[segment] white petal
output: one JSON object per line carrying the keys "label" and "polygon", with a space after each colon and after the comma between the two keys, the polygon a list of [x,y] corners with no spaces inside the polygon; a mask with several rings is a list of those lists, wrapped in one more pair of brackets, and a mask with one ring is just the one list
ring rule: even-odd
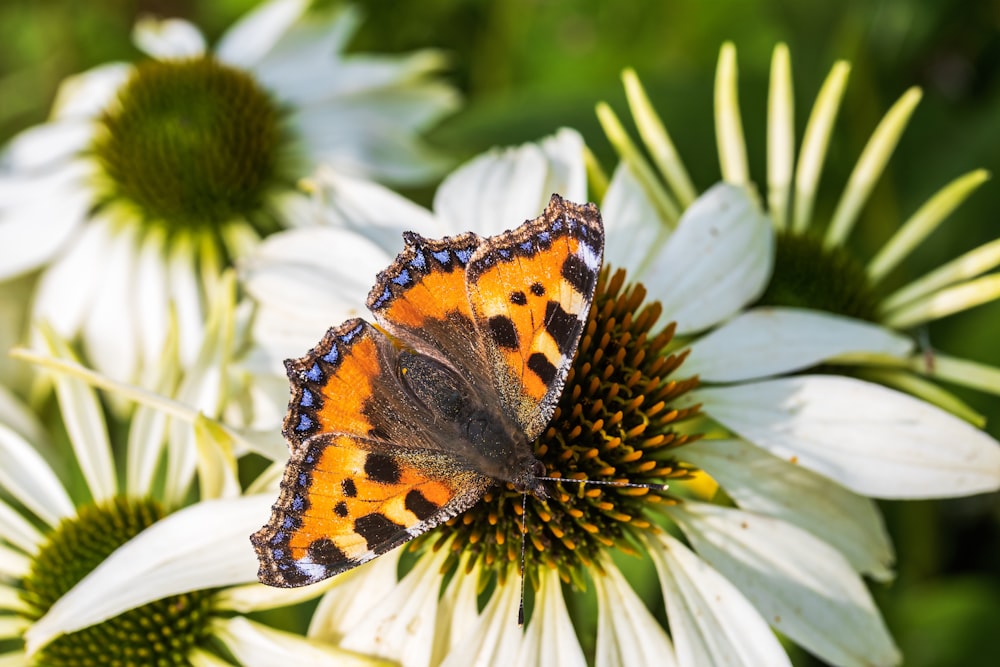
{"label": "white petal", "polygon": [[763,307],[743,313],[692,344],[690,355],[683,365],[684,372],[699,375],[702,381],[726,383],[792,372],[807,368],[841,355],[860,353],[906,358],[914,344],[907,338],[881,326],[825,312],[791,308]]}
{"label": "white petal", "polygon": [[0,578],[9,581],[14,581],[22,579],[30,573],[33,562],[33,560],[20,551],[8,547],[0,542]]}
{"label": "white petal", "polygon": [[138,48],[154,58],[161,60],[191,58],[202,56],[206,49],[204,38],[199,30],[189,22],[174,18],[161,20],[153,17],[143,17],[138,20],[133,30],[132,39]]}
{"label": "white petal", "polygon": [[52,113],[54,119],[83,118],[94,118],[103,112],[115,99],[120,89],[127,81],[134,71],[132,64],[120,63],[107,63],[63,80],[57,92]]}
{"label": "white petal", "polygon": [[197,269],[196,246],[197,242],[188,236],[184,236],[173,241],[167,262],[168,283],[171,289],[170,298],[177,317],[179,335],[179,346],[181,363],[187,368],[193,361],[202,342],[206,315],[202,289]]}
{"label": "white petal", "polygon": [[784,520],[812,533],[832,545],[845,556],[857,571],[883,581],[892,579],[893,549],[877,505],[868,498],[853,493],[825,477],[779,458],[741,440],[703,440],[682,449],[681,457],[711,475],[742,508]]}
{"label": "white petal", "polygon": [[542,141],[503,150],[495,149],[472,160],[451,174],[439,187],[434,200],[434,210],[451,235],[471,230],[483,236],[495,235],[536,217],[544,210],[552,194],[557,193],[574,202],[584,203],[586,196],[582,138],[575,131],[565,129]]}
{"label": "white petal", "polygon": [[6,503],[0,500],[0,538],[29,554],[35,554],[38,548],[46,539],[38,529]]}
{"label": "white petal", "polygon": [[593,579],[598,601],[598,620],[595,663],[597,667],[630,667],[634,665],[659,665],[671,667],[677,664],[673,646],[667,635],[613,563],[607,561],[604,568],[605,574],[593,573]]}
{"label": "white petal", "polygon": [[623,162],[616,169],[601,206],[606,235],[605,262],[613,268],[624,268],[628,270],[630,282],[644,282],[650,264],[657,256],[655,250],[663,246],[671,234],[671,229],[661,220],[656,208],[627,164]]}
{"label": "white petal", "polygon": [[994,439],[971,425],[927,403],[876,384],[839,376],[801,376],[728,387],[697,390],[688,395],[688,401],[701,402],[709,415],[740,436],[782,458],[814,470],[863,495],[885,498],[926,498],[959,496],[994,491],[1000,488],[1000,446]]}
{"label": "white petal", "polygon": [[134,313],[130,313],[133,300],[135,262],[138,250],[137,229],[131,225],[125,225],[115,234],[107,251],[100,259],[104,277],[103,283],[97,293],[83,324],[83,339],[88,358],[96,369],[116,380],[129,382],[134,379],[138,364],[138,343]]}
{"label": "white petal", "polygon": [[[56,373],[53,378],[61,414],[67,430],[76,460],[87,483],[88,489],[94,502],[103,503],[118,494],[115,467],[105,417],[96,392],[91,385],[66,373]],[[51,357],[72,361],[76,360],[68,344],[52,335],[46,337],[46,348]]]}
{"label": "white petal", "polygon": [[220,640],[241,666],[248,667],[274,667],[280,665],[310,665],[335,667],[356,665],[362,667],[384,664],[371,658],[340,649],[333,645],[308,640],[297,634],[277,630],[242,617],[224,618],[213,622],[213,636]]}
{"label": "white petal", "polygon": [[74,157],[90,143],[94,134],[94,125],[90,120],[76,119],[66,119],[33,126],[19,133],[6,144],[0,154],[0,174],[6,169],[8,174],[20,170],[29,171],[47,168]]}
{"label": "white petal", "polygon": [[92,303],[104,280],[103,259],[109,251],[112,240],[112,223],[105,219],[92,219],[85,224],[64,253],[41,276],[33,308],[33,319],[48,322],[61,337],[70,338],[77,333],[89,311]]}
{"label": "white petal", "polygon": [[[442,581],[440,569],[447,553],[443,550],[437,553],[425,555],[419,559],[414,567],[389,594],[377,600],[374,606],[352,622],[339,643],[342,647],[400,662],[405,667],[422,667],[428,665],[433,644],[437,616],[438,598]],[[336,589],[329,594],[336,595]]]}
{"label": "white petal", "polygon": [[75,515],[75,509],[73,504],[60,481],[50,467],[34,448],[19,435],[0,423],[0,487],[49,525],[56,526],[61,519]]}
{"label": "white petal", "polygon": [[770,222],[746,189],[721,182],[709,189],[684,212],[675,231],[666,244],[653,248],[644,280],[651,299],[662,301],[665,321],[677,321],[677,333],[684,334],[700,331],[728,318],[761,294],[770,276],[773,259],[773,230]]}
{"label": "white petal", "polygon": [[303,13],[308,5],[308,0],[273,0],[259,6],[244,16],[229,29],[216,46],[215,53],[219,60],[228,64],[245,68],[251,68],[272,49],[275,43]]}
{"label": "white petal", "polygon": [[25,639],[29,652],[34,652],[58,636],[90,626],[152,601],[186,592],[245,583],[256,579],[257,561],[247,538],[268,514],[273,497],[268,494],[235,499],[204,501],[181,510],[154,524],[115,551],[54,604],[48,611],[26,634]]}
{"label": "white petal", "polygon": [[[470,556],[460,560],[456,570],[457,576],[453,576],[441,597],[438,609],[438,629],[435,635],[435,644],[432,652],[431,665],[439,665],[449,653],[469,636],[476,628],[479,616],[478,597],[478,583],[483,570],[478,565],[468,569]],[[441,548],[449,548],[447,544]]]}
{"label": "white petal", "polygon": [[57,170],[37,178],[28,179],[17,184],[18,200],[0,208],[0,280],[5,280],[38,267],[52,258],[68,241],[74,232],[82,223],[92,202],[92,194],[85,186],[84,181],[92,166],[79,160],[62,166]]}
{"label": "white petal", "polygon": [[16,432],[26,440],[37,445],[47,441],[47,436],[37,415],[23,403],[21,399],[4,386],[0,385],[0,424],[1,424]]}
{"label": "white petal", "polygon": [[[11,652],[0,654],[0,667],[29,667],[33,663],[27,657],[23,650],[17,650]],[[15,621],[15,625],[19,625],[22,622],[20,620]]]}
{"label": "white petal", "polygon": [[773,626],[794,641],[832,664],[853,666],[898,664],[901,658],[864,583],[838,551],[803,530],[780,520],[749,512],[699,502],[686,502],[667,511],[680,526],[698,554],[738,587]]}
{"label": "white petal", "polygon": [[135,268],[132,310],[140,346],[140,353],[144,368],[155,366],[162,355],[167,332],[170,328],[169,319],[169,290],[166,260],[167,254],[165,235],[161,228],[155,228],[145,234],[140,244],[135,261]]}
{"label": "white petal", "polygon": [[522,630],[517,623],[517,617],[520,598],[520,588],[516,581],[508,579],[507,584],[497,587],[477,620],[475,628],[461,641],[455,647],[442,663],[440,667],[484,667],[490,665],[519,665],[517,660],[523,638]]}
{"label": "white petal", "polygon": [[525,630],[517,658],[512,664],[523,666],[537,665],[541,667],[552,665],[571,667],[575,665],[585,667],[587,663],[568,612],[562,592],[562,586],[557,570],[546,568],[540,575],[541,585],[535,596],[536,606]]}
{"label": "white petal", "polygon": [[330,642],[338,642],[348,630],[355,626],[382,600],[387,598],[398,586],[397,570],[402,549],[396,549],[334,578],[334,586],[320,601],[311,619],[308,633],[309,637]]}
{"label": "white petal", "polygon": [[659,575],[678,663],[684,667],[698,667],[702,665],[737,665],[778,667],[792,664],[765,621],[735,586],[676,539],[664,533],[650,540],[650,553]]}
{"label": "white petal", "polygon": [[447,231],[428,211],[385,187],[365,179],[359,179],[321,168],[315,176],[316,193],[315,204],[320,224],[349,230],[372,241],[378,246],[389,251],[390,255],[381,255],[392,258],[402,248],[402,233],[409,230],[431,238],[443,236]]}

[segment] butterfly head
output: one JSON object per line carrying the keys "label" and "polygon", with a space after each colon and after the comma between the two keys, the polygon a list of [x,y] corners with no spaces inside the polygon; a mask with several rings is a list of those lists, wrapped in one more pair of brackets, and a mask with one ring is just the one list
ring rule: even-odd
{"label": "butterfly head", "polygon": [[530,462],[527,465],[520,467],[523,472],[510,481],[517,491],[526,494],[531,493],[537,500],[546,500],[550,496],[542,478],[546,475],[547,470],[543,463],[532,457]]}

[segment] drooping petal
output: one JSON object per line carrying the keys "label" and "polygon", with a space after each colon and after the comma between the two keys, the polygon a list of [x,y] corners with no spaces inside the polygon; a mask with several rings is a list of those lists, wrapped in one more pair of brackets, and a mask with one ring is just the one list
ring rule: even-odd
{"label": "drooping petal", "polygon": [[771,224],[749,192],[744,188],[720,183],[709,189],[683,214],[676,230],[665,245],[653,248],[644,280],[652,298],[661,301],[664,310],[663,321],[676,321],[679,335],[702,330],[730,317],[762,292],[770,276],[773,259],[773,232]]}
{"label": "drooping petal", "polygon": [[889,665],[899,663],[901,658],[864,583],[840,553],[806,531],[778,519],[736,509],[696,502],[687,502],[666,511],[680,526],[697,552],[741,591],[773,626],[791,639],[830,663],[846,666]]}
{"label": "drooping petal", "polygon": [[682,367],[685,373],[697,374],[702,381],[723,383],[740,381],[798,371],[841,355],[854,354],[886,355],[898,359],[905,359],[914,347],[911,340],[887,328],[866,322],[821,311],[778,307],[761,307],[741,314],[693,343],[690,355]]}
{"label": "drooping petal", "polygon": [[710,474],[742,508],[784,520],[812,533],[832,545],[843,554],[857,571],[883,581],[892,578],[893,549],[878,507],[868,498],[856,494],[823,476],[779,458],[741,440],[716,440],[706,439],[684,448],[682,458]]}
{"label": "drooping petal", "polygon": [[536,217],[544,210],[552,194],[556,193],[573,202],[583,203],[586,198],[586,175],[582,138],[574,130],[564,129],[540,142],[486,153],[465,164],[450,175],[436,191],[433,209],[450,235],[472,230],[483,236],[495,235]]}
{"label": "drooping petal", "polygon": [[297,634],[274,629],[241,616],[213,619],[212,633],[244,667],[273,667],[277,665],[315,665],[319,667],[373,667],[394,665],[394,662],[358,654],[317,640],[308,640]]}
{"label": "drooping petal", "polygon": [[657,253],[651,250],[664,246],[673,230],[659,218],[656,207],[629,166],[623,163],[616,168],[601,206],[602,217],[605,227],[605,261],[610,267],[627,269],[632,282],[645,282],[651,263],[657,260]]}
{"label": "drooping petal", "polygon": [[40,531],[6,503],[0,500],[0,538],[29,554],[34,554],[45,539]]}
{"label": "drooping petal", "polygon": [[673,643],[613,563],[607,562],[604,567],[605,575],[597,574],[593,578],[598,601],[598,621],[595,663],[597,667],[629,667],[635,665],[659,665],[671,667],[677,664]]}
{"label": "drooping petal", "polygon": [[152,17],[142,17],[136,23],[133,30],[133,40],[138,48],[154,58],[161,60],[191,58],[196,58],[204,54],[206,47],[204,38],[199,30],[189,22],[175,18],[162,20]]}
{"label": "drooping petal", "polygon": [[61,519],[74,515],[74,505],[60,481],[50,467],[34,448],[18,434],[0,423],[0,486],[14,498],[50,526],[55,527]]}
{"label": "drooping petal", "polygon": [[705,411],[731,431],[780,457],[820,473],[858,493],[879,498],[926,498],[968,495],[1000,489],[1000,445],[986,433],[928,403],[872,383],[840,376],[798,376],[733,386],[701,389],[691,392],[682,402],[702,402]]}
{"label": "drooping petal", "polygon": [[307,0],[273,0],[259,6],[244,16],[231,27],[219,41],[215,49],[215,55],[222,62],[242,68],[251,68],[269,53],[279,39],[303,13],[309,4]]}
{"label": "drooping petal", "polygon": [[94,132],[94,126],[91,121],[82,119],[68,119],[63,121],[55,121],[30,127],[17,134],[5,145],[0,153],[0,172],[6,169],[8,174],[18,171],[25,172],[55,167],[60,163],[74,157],[91,142]]}
{"label": "drooping petal", "polygon": [[308,636],[333,643],[339,642],[344,635],[370,613],[380,600],[386,599],[399,584],[397,572],[402,549],[396,549],[356,568],[335,577],[330,592],[324,595],[310,621]]}
{"label": "drooping petal", "polygon": [[735,586],[676,539],[664,533],[648,539],[647,545],[660,579],[678,664],[684,667],[697,667],[702,665],[791,666],[790,661],[766,622]]}
{"label": "drooping petal", "polygon": [[470,665],[519,665],[518,658],[523,640],[522,630],[517,623],[518,608],[520,600],[520,587],[509,580],[506,585],[498,586],[478,618],[475,626],[466,637],[459,641],[441,664],[441,667],[464,667]]}
{"label": "drooping petal", "polygon": [[517,658],[513,664],[527,666],[536,665],[540,667],[551,665],[585,667],[587,663],[568,612],[562,592],[561,583],[556,569],[545,569],[541,574],[541,585],[535,596],[536,604],[533,615],[527,623]]}
{"label": "drooping petal", "polygon": [[57,92],[52,111],[53,119],[86,118],[93,118],[102,113],[115,98],[122,87],[135,70],[131,64],[121,63],[106,63],[63,80]]}
{"label": "drooping petal", "polygon": [[59,599],[25,635],[28,652],[32,653],[62,634],[73,632],[116,616],[128,610],[155,600],[181,593],[245,583],[256,579],[257,563],[246,536],[257,529],[269,512],[273,497],[267,494],[234,499],[203,501],[183,509],[154,524],[115,551],[95,569]]}
{"label": "drooping petal", "polygon": [[140,346],[140,355],[144,365],[144,371],[155,365],[162,357],[168,330],[175,325],[168,322],[170,313],[168,275],[166,262],[167,244],[165,231],[157,226],[144,235],[139,245],[135,262],[133,301],[130,307],[136,324],[136,333]]}

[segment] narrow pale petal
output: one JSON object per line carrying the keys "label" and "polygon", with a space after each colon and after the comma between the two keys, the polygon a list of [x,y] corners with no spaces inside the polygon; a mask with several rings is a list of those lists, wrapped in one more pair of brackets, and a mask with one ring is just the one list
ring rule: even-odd
{"label": "narrow pale petal", "polygon": [[996,239],[964,254],[915,280],[892,294],[883,301],[880,307],[886,317],[891,317],[895,312],[947,287],[976,277],[1000,265],[1000,239]]}
{"label": "narrow pale petal", "polygon": [[802,529],[777,519],[735,509],[697,502],[688,502],[666,510],[683,530],[697,553],[737,587],[775,628],[800,645],[832,664],[857,667],[898,664],[901,658],[864,583],[838,551]]}
{"label": "narrow pale petal", "polygon": [[133,30],[132,40],[138,48],[154,58],[161,60],[195,58],[202,56],[206,49],[205,41],[200,31],[189,22],[179,19],[168,19],[162,20],[151,17],[143,17],[138,20]]}
{"label": "narrow pale petal", "polygon": [[867,353],[904,359],[912,352],[913,344],[911,340],[885,327],[821,311],[778,307],[762,307],[741,314],[693,343],[690,355],[683,365],[684,374],[698,374],[702,381],[724,383],[788,373],[811,367],[838,356],[855,353]]}
{"label": "narrow pale petal", "polygon": [[741,508],[781,519],[810,532],[832,545],[845,556],[857,571],[881,581],[890,580],[893,574],[894,551],[877,505],[870,499],[853,493],[825,477],[772,455],[741,440],[702,440],[679,451],[681,458],[705,471],[717,481]]}
{"label": "narrow pale petal", "polygon": [[[92,499],[99,503],[109,500],[118,493],[115,466],[105,416],[96,392],[90,385],[68,374],[56,373],[53,378],[63,421],[66,427],[76,460],[85,479]],[[46,350],[52,357],[76,361],[70,346],[47,327],[43,327],[42,332],[46,342]]]}
{"label": "narrow pale petal", "polygon": [[598,601],[598,620],[595,663],[597,667],[629,667],[637,665],[660,665],[664,667],[672,667],[678,664],[671,640],[613,563],[609,561],[604,564],[604,574],[594,573],[593,579]]}
{"label": "narrow pale petal", "polygon": [[0,667],[29,667],[32,663],[23,651],[14,651],[8,653],[0,654]]}
{"label": "narrow pale petal", "polygon": [[245,583],[256,579],[257,563],[246,536],[261,526],[262,517],[267,517],[273,498],[270,494],[223,500],[203,501],[179,511],[154,524],[111,554],[107,559],[56,602],[25,636],[29,653],[33,653],[57,637],[103,621],[146,603],[180,593]]}
{"label": "narrow pale petal", "polygon": [[648,541],[649,552],[659,575],[678,664],[684,667],[695,667],[703,665],[760,666],[779,667],[792,665],[777,639],[761,616],[735,586],[676,539],[664,532]]}
{"label": "narrow pale petal", "polygon": [[0,423],[21,435],[26,440],[33,443],[37,446],[47,445],[48,437],[37,415],[17,396],[4,386],[0,385]]}
{"label": "narrow pale petal", "polygon": [[535,597],[536,604],[533,615],[527,623],[517,658],[512,664],[523,666],[536,665],[540,667],[555,665],[562,667],[586,667],[587,663],[568,612],[562,593],[562,585],[556,569],[547,569],[541,573],[541,586]]}
{"label": "narrow pale petal", "polygon": [[475,158],[455,171],[441,184],[434,198],[434,211],[449,233],[456,234],[473,228],[482,236],[497,234],[538,216],[545,209],[552,193],[558,193],[570,201],[583,203],[586,198],[586,176],[582,139],[576,131],[564,129],[538,143],[529,143],[518,147],[492,151]]}
{"label": "narrow pale petal", "polygon": [[838,376],[800,376],[721,388],[700,389],[691,393],[684,402],[703,403],[705,412],[738,435],[780,457],[820,473],[858,493],[872,497],[907,499],[960,496],[1000,490],[1000,445],[986,433],[928,403],[875,384]]}
{"label": "narrow pale petal", "polygon": [[606,136],[618,154],[621,162],[631,170],[632,175],[645,191],[647,196],[656,208],[658,218],[671,228],[675,226],[680,216],[681,209],[661,185],[656,174],[636,145],[634,144],[615,113],[606,103],[602,102],[595,107],[598,119]]}
{"label": "narrow pale petal", "polygon": [[189,235],[185,234],[174,239],[170,248],[167,264],[168,283],[170,287],[170,297],[177,320],[179,335],[179,347],[181,364],[187,367],[193,362],[203,338],[206,314],[202,305],[203,296],[197,270],[196,243]]}
{"label": "narrow pale petal", "polygon": [[634,120],[645,145],[651,156],[667,183],[671,188],[682,210],[691,205],[697,197],[697,192],[664,125],[655,111],[634,69],[628,68],[621,73],[628,103]]}
{"label": "narrow pale petal", "polygon": [[806,126],[795,176],[794,216],[792,224],[793,232],[800,234],[806,231],[812,221],[812,215],[816,192],[822,172],[828,146],[850,70],[849,64],[843,61],[837,61],[831,70],[820,90]]}
{"label": "narrow pale petal", "polygon": [[134,66],[126,63],[107,63],[70,77],[63,80],[57,92],[52,111],[53,119],[86,118],[94,118],[101,114],[116,97],[120,89],[134,72]]}
{"label": "narrow pale petal", "polygon": [[1000,368],[970,360],[958,358],[935,352],[931,355],[914,355],[911,360],[911,368],[922,375],[969,387],[986,393],[1000,394]]}
{"label": "narrow pale petal", "polygon": [[169,300],[170,288],[168,282],[166,259],[168,253],[165,229],[156,227],[144,234],[140,242],[136,259],[132,310],[140,345],[140,354],[144,364],[144,370],[155,366],[161,357],[168,332],[173,325],[168,321],[170,309]]}
{"label": "narrow pale petal", "polygon": [[316,213],[316,224],[346,229],[366,238],[394,255],[401,248],[403,231],[413,231],[427,237],[435,238],[457,231],[448,229],[428,211],[385,187],[367,180],[344,175],[322,167],[308,183],[315,190],[315,203],[312,208]]}
{"label": "narrow pale petal", "polygon": [[[412,570],[385,596],[376,600],[366,613],[353,619],[338,645],[345,648],[399,662],[405,667],[418,667],[428,665],[433,644],[437,619],[438,596],[441,584],[440,568],[447,553],[441,552],[421,557]],[[336,588],[329,595],[337,595]],[[363,595],[369,596],[365,588]]]}
{"label": "narrow pale petal", "polygon": [[959,284],[915,300],[885,315],[884,320],[887,326],[903,329],[910,328],[1000,299],[1000,273],[994,273]]}
{"label": "narrow pale petal", "polygon": [[605,263],[614,268],[626,268],[629,273],[629,280],[635,282],[646,282],[646,274],[650,269],[650,264],[657,259],[657,250],[665,245],[672,232],[672,228],[662,222],[652,201],[627,164],[620,163],[615,170],[612,180],[601,206],[606,238],[605,251]]}
{"label": "narrow pale petal", "polygon": [[962,203],[981,185],[991,177],[988,171],[979,169],[959,177],[940,190],[907,220],[871,261],[868,266],[867,271],[872,282],[877,283],[909,255],[911,251],[925,239]]}
{"label": "narrow pale petal", "polygon": [[337,578],[333,577],[317,584],[293,588],[277,588],[256,582],[224,589],[217,593],[214,600],[214,608],[243,614],[289,606],[309,601],[323,594],[328,590],[338,585]]}
{"label": "narrow pale petal", "polygon": [[4,145],[0,154],[0,169],[0,173],[12,174],[16,171],[31,171],[55,167],[60,162],[73,158],[90,143],[94,134],[94,124],[88,119],[68,119],[63,121],[55,121],[30,127],[16,135]]}
{"label": "narrow pale petal", "polygon": [[843,245],[857,220],[858,215],[882,173],[922,95],[918,88],[911,88],[896,102],[876,128],[864,149],[852,173],[830,222],[824,241],[825,247],[834,247]]}
{"label": "narrow pale petal", "polygon": [[[896,389],[941,408],[980,429],[985,428],[987,421],[983,415],[936,382],[924,378],[903,368],[903,369],[875,365],[871,367],[860,367],[856,370],[858,378]],[[994,391],[1000,391],[999,385]]]}
{"label": "narrow pale petal", "polygon": [[273,0],[259,6],[243,17],[229,29],[216,46],[215,52],[220,61],[239,67],[248,68],[258,63],[273,47],[278,40],[302,14],[309,4],[307,0]]}
{"label": "narrow pale petal", "polygon": [[726,182],[740,186],[750,185],[749,169],[738,98],[738,73],[736,59],[736,50],[732,42],[726,42],[720,51],[715,82],[715,123],[720,164],[723,178]]}
{"label": "narrow pale petal", "polygon": [[[439,665],[449,653],[475,631],[480,613],[478,605],[478,582],[482,573],[479,565],[469,568],[467,557],[461,559],[456,570],[456,576],[452,577],[440,599],[438,610],[438,630],[435,634],[433,651],[431,657],[431,665]],[[442,545],[442,549],[450,548],[448,544]]]}
{"label": "narrow pale petal", "polygon": [[199,493],[199,497],[204,499],[237,497],[241,491],[238,476],[238,471],[233,439],[215,422],[199,414],[194,425],[194,441],[197,450]]}
{"label": "narrow pale petal", "polygon": [[794,136],[794,99],[792,87],[790,57],[786,44],[778,44],[774,49],[771,66],[768,106],[768,158],[767,162],[768,176],[768,210],[777,228],[782,229],[787,227],[789,218],[788,211],[794,162],[795,141]]}
{"label": "narrow pale petal", "polygon": [[0,423],[0,487],[53,528],[61,519],[75,515],[74,505],[57,476],[34,448],[18,434]]}
{"label": "narrow pale petal", "polygon": [[523,638],[522,630],[517,623],[518,608],[520,600],[520,588],[513,580],[508,580],[506,585],[497,587],[489,601],[478,618],[475,628],[461,641],[455,647],[442,663],[440,667],[465,667],[469,665],[512,665],[519,664],[517,660]]}
{"label": "narrow pale petal", "polygon": [[105,255],[95,259],[99,264],[103,279],[83,322],[84,347],[88,358],[97,370],[119,381],[132,381],[138,369],[139,353],[135,319],[130,311],[133,300],[135,261],[138,248],[137,230],[134,225],[121,226],[115,233]]}
{"label": "narrow pale petal", "polygon": [[660,300],[664,310],[663,321],[677,321],[679,334],[693,333],[707,328],[730,317],[762,292],[770,276],[773,259],[773,230],[770,222],[746,189],[729,184],[720,183],[707,190],[684,214],[675,232],[664,246],[654,249],[655,256],[649,264],[649,270],[644,279],[652,299]]}
{"label": "narrow pale petal", "polygon": [[81,161],[73,161],[45,175],[10,184],[15,201],[8,202],[0,210],[0,280],[7,280],[34,269],[51,260],[69,241],[74,233],[82,224],[89,208],[93,204],[91,193],[83,182],[92,167]]}
{"label": "narrow pale petal", "polygon": [[8,547],[0,542],[0,578],[9,581],[15,581],[21,579],[29,574],[32,564],[32,559],[20,551]]}
{"label": "narrow pale petal", "polygon": [[199,647],[196,647],[187,654],[187,659],[190,663],[191,667],[231,667],[231,663]]}
{"label": "narrow pale petal", "polygon": [[391,665],[395,663],[347,651],[330,644],[307,640],[300,635],[274,629],[246,618],[238,616],[226,619],[215,619],[213,623],[213,636],[220,640],[237,661],[244,667],[274,667],[278,665],[314,665],[318,667],[339,667]]}
{"label": "narrow pale petal", "polygon": [[29,554],[34,554],[46,538],[28,521],[6,503],[0,500],[0,538]]}

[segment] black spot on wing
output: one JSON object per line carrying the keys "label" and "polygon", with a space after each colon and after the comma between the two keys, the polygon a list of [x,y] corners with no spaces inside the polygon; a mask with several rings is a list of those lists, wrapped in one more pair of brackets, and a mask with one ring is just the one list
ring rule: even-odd
{"label": "black spot on wing", "polygon": [[556,343],[561,354],[567,355],[576,342],[580,322],[576,316],[565,311],[557,301],[549,301],[546,305],[544,327]]}
{"label": "black spot on wing", "polygon": [[522,305],[522,306],[527,304],[527,297],[523,291],[517,290],[519,291],[512,292],[509,297],[510,302],[515,305]]}
{"label": "black spot on wing", "polygon": [[528,358],[527,367],[539,377],[545,385],[550,385],[556,377],[557,373],[557,369],[542,352],[535,352]]}
{"label": "black spot on wing", "polygon": [[394,459],[388,456],[376,453],[369,453],[366,458],[364,468],[366,474],[371,481],[384,484],[397,484],[401,477],[401,471]]}
{"label": "black spot on wing", "polygon": [[319,538],[311,543],[307,549],[309,558],[315,563],[322,563],[331,564],[342,563],[349,560],[345,553],[339,548],[328,538]]}
{"label": "black spot on wing", "polygon": [[530,290],[533,295],[538,296],[542,296],[545,294],[546,290],[543,284],[539,282],[535,282],[530,286]]}
{"label": "black spot on wing", "polygon": [[518,349],[519,345],[519,337],[514,324],[510,318],[502,315],[495,315],[488,320],[489,332],[492,339],[501,347],[509,349]]}
{"label": "black spot on wing", "polygon": [[596,284],[597,276],[597,272],[586,265],[586,264],[581,258],[574,254],[570,254],[564,261],[561,270],[562,277],[579,293],[588,296],[592,294]]}
{"label": "black spot on wing", "polygon": [[366,542],[369,550],[374,550],[379,544],[387,542],[391,538],[396,536],[398,532],[402,531],[405,527],[390,520],[381,513],[373,513],[358,518],[354,523],[354,529]]}
{"label": "black spot on wing", "polygon": [[347,504],[342,501],[336,504],[334,508],[334,512],[337,516],[342,518],[347,516],[349,512]]}
{"label": "black spot on wing", "polygon": [[357,489],[355,484],[353,480],[348,478],[341,481],[341,488],[344,496],[347,497],[352,498],[357,496]]}
{"label": "black spot on wing", "polygon": [[414,514],[418,519],[422,521],[436,512],[439,508],[437,505],[430,501],[417,489],[413,489],[407,493],[405,500],[405,508]]}

